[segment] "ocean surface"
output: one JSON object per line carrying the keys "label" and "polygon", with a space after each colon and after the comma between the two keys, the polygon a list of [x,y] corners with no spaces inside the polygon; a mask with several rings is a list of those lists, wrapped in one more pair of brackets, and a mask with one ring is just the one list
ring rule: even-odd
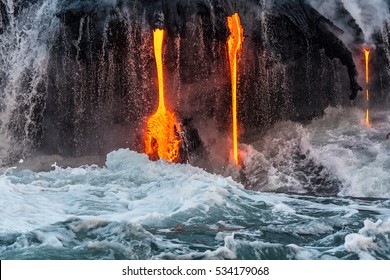
{"label": "ocean surface", "polygon": [[37,172],[16,166],[2,169],[0,173],[0,259],[279,259],[390,259],[390,140],[386,140],[386,134],[390,132],[390,118],[388,112],[372,112],[373,118],[369,127],[364,122],[365,116],[362,110],[354,108],[328,108],[325,116],[305,125],[292,122],[281,122],[265,133],[253,136],[250,144],[240,145],[243,166],[241,170],[231,166],[215,175],[187,164],[168,164],[162,161],[150,162],[147,156],[125,149],[114,151],[108,154],[104,166],[88,165],[72,168],[63,168],[53,161],[51,171]]}

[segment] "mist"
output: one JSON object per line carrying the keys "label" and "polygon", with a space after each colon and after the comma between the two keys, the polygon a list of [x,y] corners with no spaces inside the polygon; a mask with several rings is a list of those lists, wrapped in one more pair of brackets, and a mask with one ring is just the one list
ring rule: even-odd
{"label": "mist", "polygon": [[373,0],[369,1],[361,0],[331,0],[327,1],[317,0],[309,0],[310,4],[325,16],[334,21],[341,28],[346,29],[346,23],[351,24],[343,18],[337,16],[337,12],[340,8],[342,4],[355,20],[358,25],[362,30],[364,34],[364,41],[367,43],[371,43],[372,36],[375,31],[383,25],[383,22],[389,18],[389,3],[385,0]]}

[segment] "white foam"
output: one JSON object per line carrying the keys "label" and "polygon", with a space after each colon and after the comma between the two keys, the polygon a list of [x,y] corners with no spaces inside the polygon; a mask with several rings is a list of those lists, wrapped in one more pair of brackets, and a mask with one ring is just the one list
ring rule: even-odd
{"label": "white foam", "polygon": [[361,253],[362,251],[366,251],[370,249],[377,249],[377,246],[372,238],[370,237],[363,236],[359,234],[350,234],[346,236],[344,245],[346,250],[350,252]]}
{"label": "white foam", "polygon": [[390,197],[390,174],[388,171],[390,167],[390,145],[386,140],[385,136],[390,129],[387,119],[378,122],[373,124],[373,128],[369,128],[362,123],[365,113],[357,109],[333,108],[329,108],[324,118],[313,122],[308,128],[307,141],[307,148],[310,152],[310,156],[317,162],[325,166],[342,181],[344,188],[341,190],[340,195],[360,197],[375,197],[386,198]]}
{"label": "white foam", "polygon": [[53,200],[43,194],[41,186],[34,185],[29,186],[27,185],[11,182],[9,176],[0,176],[0,198],[2,209],[0,212],[0,231],[24,231],[33,229],[43,225],[53,223],[61,219],[67,215],[64,214],[65,210],[64,205]]}
{"label": "white foam", "polygon": [[[179,213],[188,213],[195,209],[200,213],[207,214],[211,207],[218,206],[234,209],[235,194],[230,193],[229,188],[246,195],[242,186],[231,179],[207,173],[201,169],[186,165],[171,165],[164,162],[150,162],[145,155],[126,150],[119,150],[108,155],[105,168],[88,167],[78,168],[57,168],[53,171],[36,173],[27,171],[0,176],[0,204],[4,206],[0,214],[0,231],[27,231],[75,216],[91,219],[105,219],[117,221],[125,220],[136,223],[148,224],[159,223],[163,219]],[[227,203],[226,196],[234,203]]]}
{"label": "white foam", "polygon": [[[345,226],[346,220],[353,221],[360,210],[375,211],[382,217],[388,214],[386,205],[363,205],[347,199],[336,199],[336,204],[308,197],[303,198],[294,195],[263,193],[244,190],[242,185],[229,178],[225,178],[188,165],[149,161],[146,155],[123,149],[108,154],[106,167],[56,168],[49,172],[13,171],[0,176],[0,204],[4,207],[0,213],[0,233],[8,235],[20,232],[25,234],[14,245],[21,248],[30,247],[29,236],[34,235],[42,245],[56,248],[69,247],[71,242],[84,232],[95,232],[104,237],[101,241],[87,240],[85,245],[94,248],[109,247],[109,241],[114,239],[120,242],[125,239],[126,229],[130,224],[134,236],[141,234],[143,239],[151,240],[163,249],[154,256],[144,255],[153,258],[179,258],[234,259],[247,254],[252,257],[263,257],[268,255],[262,250],[268,250],[272,254],[282,251],[287,254],[286,258],[306,259],[311,258],[329,258],[333,255],[323,255],[315,249],[279,244],[269,240],[274,233],[290,236],[307,235],[320,238],[323,234],[332,236],[337,229]],[[346,239],[345,249],[357,254],[362,258],[368,258],[371,251],[383,245],[376,238],[384,239],[389,238],[390,222],[374,222],[366,221],[363,229]],[[164,236],[170,234],[176,225],[184,225],[185,230],[191,231],[193,225],[201,224],[215,234],[214,242],[221,242],[220,246],[205,247],[207,252],[195,252],[187,246],[186,242],[168,241]],[[113,248],[132,258],[137,256],[125,253],[127,246]],[[158,236],[144,229],[144,225],[157,228]],[[240,237],[235,240],[232,230]],[[151,247],[146,244],[145,255]],[[62,230],[65,222],[69,230]],[[249,252],[246,248],[255,248]],[[332,219],[327,219],[328,212]],[[265,226],[257,227],[258,223]]]}
{"label": "white foam", "polygon": [[[356,108],[328,108],[324,117],[313,121],[307,125],[302,125],[291,122],[279,122],[256,142],[252,143],[251,146],[242,146],[244,150],[245,174],[247,179],[254,188],[264,191],[306,193],[306,188],[312,186],[310,176],[321,177],[322,187],[326,187],[326,180],[337,180],[337,185],[341,185],[338,194],[342,196],[386,198],[390,198],[390,141],[386,141],[386,135],[390,130],[390,122],[387,116],[389,112],[371,112],[375,121],[370,128],[364,124],[364,112]],[[326,167],[316,174],[309,175],[304,172],[305,164],[310,167],[311,161],[318,167]],[[296,157],[302,155],[302,159]]]}
{"label": "white foam", "polygon": [[344,246],[347,251],[355,253],[362,259],[374,259],[376,258],[371,254],[376,251],[383,251],[385,256],[389,252],[390,236],[390,219],[386,223],[379,219],[377,222],[373,222],[367,219],[364,223],[364,227],[357,233],[350,234],[345,237],[345,241]]}
{"label": "white foam", "polygon": [[296,214],[296,211],[290,207],[284,204],[285,203],[280,203],[276,205],[275,205],[272,210],[273,213],[283,214],[287,214],[291,215],[292,214]]}

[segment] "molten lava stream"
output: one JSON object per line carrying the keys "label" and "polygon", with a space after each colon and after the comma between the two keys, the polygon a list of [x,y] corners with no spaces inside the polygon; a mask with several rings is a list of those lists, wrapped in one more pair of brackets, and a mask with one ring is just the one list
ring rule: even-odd
{"label": "molten lava stream", "polygon": [[231,74],[232,100],[233,136],[233,153],[234,159],[237,165],[239,164],[238,153],[238,138],[237,103],[237,54],[241,49],[244,39],[243,34],[243,30],[238,12],[227,18],[230,35],[228,38],[228,48]]}
{"label": "molten lava stream", "polygon": [[[369,102],[370,97],[369,94],[369,87],[368,89],[369,83],[369,64],[370,50],[366,48],[364,50],[365,56],[366,80],[366,87],[367,85],[366,92],[366,101]],[[365,121],[367,126],[370,126],[369,111],[369,107],[368,109],[369,104],[367,103],[366,116]]]}
{"label": "molten lava stream", "polygon": [[180,127],[177,122],[174,113],[167,110],[165,105],[164,86],[163,66],[162,51],[164,34],[164,30],[160,29],[156,29],[153,34],[154,44],[154,50],[158,75],[159,97],[159,104],[157,112],[148,119],[147,124],[147,128],[145,138],[145,152],[151,157],[156,157],[167,160],[169,162],[175,162],[179,157],[180,139],[178,134],[180,130]]}
{"label": "molten lava stream", "polygon": [[369,83],[369,62],[370,50],[368,49],[364,49],[365,57],[366,73],[366,85],[370,84]]}

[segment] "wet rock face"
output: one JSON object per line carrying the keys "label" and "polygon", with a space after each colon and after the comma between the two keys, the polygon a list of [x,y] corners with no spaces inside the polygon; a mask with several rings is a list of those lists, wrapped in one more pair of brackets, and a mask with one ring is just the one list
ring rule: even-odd
{"label": "wet rock face", "polygon": [[[311,41],[312,47],[314,49],[324,50],[327,57],[331,59],[338,58],[341,63],[347,67],[350,80],[350,88],[351,92],[350,99],[355,99],[358,92],[362,90],[356,80],[358,74],[356,68],[351,52],[336,35],[338,30],[339,30],[339,34],[342,33],[335,25],[317,11],[304,0],[288,1],[279,0],[275,1],[273,9],[275,9],[276,13],[288,18],[295,26],[305,39]],[[292,50],[299,53],[299,49],[291,41],[287,43],[286,49]],[[288,32],[287,34],[281,30],[283,34],[287,35],[289,34],[294,36],[297,32]],[[300,54],[304,55],[305,51]]]}
{"label": "wet rock face", "polygon": [[[134,149],[142,150],[142,134],[146,117],[154,112],[157,102],[154,61],[151,34],[153,28],[163,28],[167,30],[164,57],[165,62],[167,95],[169,106],[176,111],[181,118],[194,118],[195,124],[214,120],[220,133],[228,132],[230,121],[230,77],[226,47],[226,40],[228,36],[226,17],[239,10],[245,33],[245,43],[240,58],[239,104],[240,110],[240,123],[250,135],[251,130],[269,126],[278,119],[289,119],[305,121],[322,114],[325,107],[343,102],[348,88],[348,73],[351,89],[354,96],[359,88],[355,80],[356,69],[349,51],[330,29],[331,23],[303,0],[263,2],[255,1],[200,0],[194,1],[175,0],[125,1],[68,0],[60,3],[57,15],[63,23],[57,42],[52,48],[45,119],[49,120],[44,126],[46,130],[42,145],[49,152],[72,154],[100,152],[128,144]],[[197,127],[202,134],[202,127]]]}
{"label": "wet rock face", "polygon": [[8,23],[8,17],[5,4],[2,2],[0,2],[0,34],[2,34],[3,33],[5,28]]}
{"label": "wet rock face", "polygon": [[[50,48],[50,57],[48,73],[41,149],[45,152],[71,155],[102,154],[118,147],[126,146],[139,151],[143,149],[143,135],[147,117],[155,111],[157,104],[156,70],[153,51],[152,32],[153,28],[163,28],[167,31],[164,44],[164,64],[167,104],[181,120],[193,119],[188,133],[196,136],[199,130],[199,139],[206,135],[205,124],[212,122],[219,135],[225,135],[230,128],[231,102],[229,64],[225,42],[229,34],[226,17],[238,11],[245,31],[245,42],[239,58],[239,122],[244,132],[242,139],[256,131],[264,129],[281,119],[306,121],[323,114],[323,110],[330,105],[340,104],[346,101],[351,90],[353,98],[359,88],[356,79],[356,68],[349,50],[337,37],[340,30],[303,0],[282,0],[268,1],[244,0],[59,0],[56,16],[61,20],[60,29],[55,31],[56,42]],[[28,1],[21,1],[19,7],[28,9]]]}
{"label": "wet rock face", "polygon": [[201,0],[190,1],[182,0],[162,0],[162,11],[165,16],[165,26],[171,31],[178,33],[183,32],[186,27],[186,23],[189,22],[194,15],[199,15],[209,17],[213,14],[215,18],[218,22],[224,22],[227,16],[232,14],[236,11],[233,7],[233,1],[225,0],[211,0],[213,1]]}
{"label": "wet rock face", "polygon": [[[205,7],[207,1],[122,1],[102,3],[95,1],[63,1],[57,14],[63,24],[62,28],[58,33],[58,40],[51,50],[47,104],[45,112],[46,130],[42,145],[48,153],[82,154],[94,152],[103,153],[118,146],[130,145],[133,149],[142,150],[143,143],[142,136],[147,117],[151,115],[156,108],[157,100],[156,72],[153,52],[152,29],[159,27],[167,30],[164,57],[165,62],[167,95],[170,107],[183,114],[182,118],[191,117],[197,112],[203,112],[206,103],[210,112],[201,117],[208,118],[217,111],[213,106],[216,98],[215,87],[209,88],[207,81],[212,78],[210,74],[218,72],[223,74],[224,83],[229,81],[224,63],[220,63],[224,52],[227,37],[226,16],[225,8],[220,5]],[[178,21],[172,20],[172,24],[168,23],[172,14],[172,9],[177,10]],[[216,13],[224,14],[214,21],[215,14],[210,14],[212,9],[216,9]],[[218,114],[229,117],[229,107],[224,113],[220,109]],[[185,108],[194,100],[197,104],[191,108]],[[96,135],[94,139],[90,139],[90,135]],[[229,86],[224,85],[223,92]]]}
{"label": "wet rock face", "polygon": [[375,44],[376,48],[370,54],[372,63],[371,64],[371,93],[372,93],[371,100],[371,104],[374,104],[380,108],[388,108],[389,101],[390,101],[389,97],[390,79],[390,47],[390,21],[387,21],[373,36],[373,40]]}

